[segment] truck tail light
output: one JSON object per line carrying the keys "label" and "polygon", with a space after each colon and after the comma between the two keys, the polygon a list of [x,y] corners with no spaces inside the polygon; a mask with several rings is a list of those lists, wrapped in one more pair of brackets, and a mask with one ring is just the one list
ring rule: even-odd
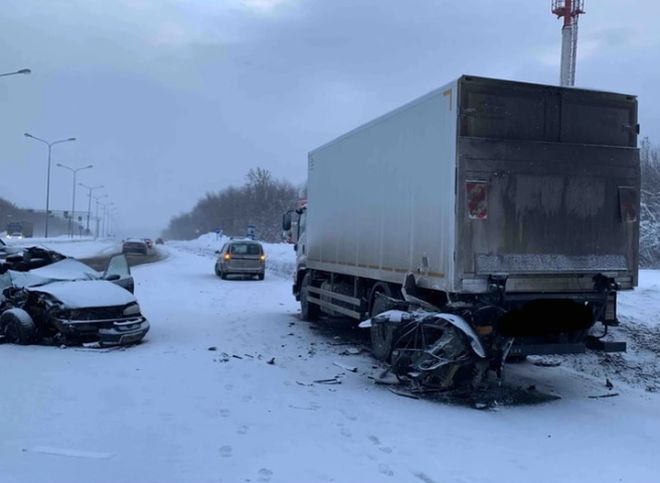
{"label": "truck tail light", "polygon": [[480,220],[487,219],[488,215],[488,186],[487,182],[481,181],[466,181],[466,205],[469,219],[475,219]]}

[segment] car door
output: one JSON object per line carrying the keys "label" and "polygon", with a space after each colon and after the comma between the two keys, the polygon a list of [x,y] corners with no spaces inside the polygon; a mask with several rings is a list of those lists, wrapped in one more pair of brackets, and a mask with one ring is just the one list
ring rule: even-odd
{"label": "car door", "polygon": [[134,290],[134,282],[126,256],[123,254],[113,256],[109,261],[108,265],[103,275],[103,279],[110,281],[124,288],[133,294]]}

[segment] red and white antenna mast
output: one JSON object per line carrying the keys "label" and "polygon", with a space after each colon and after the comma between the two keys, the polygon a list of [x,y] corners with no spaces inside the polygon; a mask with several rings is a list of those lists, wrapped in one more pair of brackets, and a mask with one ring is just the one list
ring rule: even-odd
{"label": "red and white antenna mast", "polygon": [[584,13],[584,0],[552,0],[552,13],[559,18],[563,17],[562,38],[561,63],[560,72],[560,85],[565,86],[573,86],[575,81],[578,26],[578,21],[579,15]]}

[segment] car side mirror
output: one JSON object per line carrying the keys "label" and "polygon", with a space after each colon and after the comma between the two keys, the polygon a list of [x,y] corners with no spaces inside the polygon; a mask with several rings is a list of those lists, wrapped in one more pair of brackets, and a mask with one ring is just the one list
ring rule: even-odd
{"label": "car side mirror", "polygon": [[216,250],[215,253],[216,255],[220,255],[222,253],[218,250]]}

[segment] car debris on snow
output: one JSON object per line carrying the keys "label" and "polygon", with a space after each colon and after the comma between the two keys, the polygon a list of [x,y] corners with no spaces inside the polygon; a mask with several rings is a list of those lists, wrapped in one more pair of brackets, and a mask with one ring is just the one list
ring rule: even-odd
{"label": "car debris on snow", "polygon": [[340,368],[341,368],[350,372],[357,373],[358,370],[357,367],[352,366],[348,366],[337,362],[333,362],[333,366],[334,365]]}

